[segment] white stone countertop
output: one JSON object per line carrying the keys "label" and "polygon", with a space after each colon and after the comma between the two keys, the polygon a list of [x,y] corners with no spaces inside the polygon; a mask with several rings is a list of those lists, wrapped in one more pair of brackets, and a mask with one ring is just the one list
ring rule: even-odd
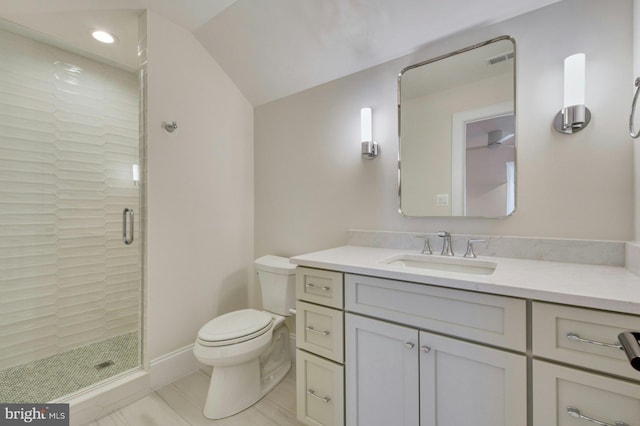
{"label": "white stone countertop", "polygon": [[[394,249],[353,246],[343,246],[335,248],[292,257],[289,262],[302,266],[406,281],[472,291],[614,311],[640,315],[640,277],[624,267],[606,266],[482,256],[478,256],[478,260],[490,261],[498,265],[491,275],[480,275],[391,265],[380,262],[393,256],[401,254],[419,254],[415,251]],[[424,256],[441,257],[438,254]]]}

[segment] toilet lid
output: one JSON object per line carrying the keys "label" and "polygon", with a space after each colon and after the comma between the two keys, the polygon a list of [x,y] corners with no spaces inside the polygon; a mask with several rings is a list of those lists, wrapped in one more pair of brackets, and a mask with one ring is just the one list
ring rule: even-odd
{"label": "toilet lid", "polygon": [[274,318],[266,312],[252,309],[245,309],[228,313],[215,318],[204,325],[200,330],[197,337],[202,341],[207,342],[218,342],[224,344],[229,344],[234,343],[244,337],[259,335],[268,330]]}

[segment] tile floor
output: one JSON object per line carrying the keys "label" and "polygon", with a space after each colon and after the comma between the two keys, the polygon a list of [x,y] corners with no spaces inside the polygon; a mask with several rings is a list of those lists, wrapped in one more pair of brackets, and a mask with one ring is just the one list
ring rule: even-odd
{"label": "tile floor", "polygon": [[[123,372],[139,366],[139,356],[138,333],[134,332],[108,339],[48,357],[22,365],[5,369],[0,371],[0,401],[4,403],[41,403],[61,397]],[[95,366],[106,361],[111,361],[111,365],[100,369]]]}
{"label": "tile floor", "polygon": [[202,415],[202,409],[208,388],[210,377],[206,373],[199,371],[164,387],[125,407],[91,423],[87,426],[178,426],[201,425],[240,426],[297,426],[302,424],[296,420],[295,381],[295,367],[294,365],[284,380],[260,401],[253,406],[236,415],[220,420],[209,420]]}

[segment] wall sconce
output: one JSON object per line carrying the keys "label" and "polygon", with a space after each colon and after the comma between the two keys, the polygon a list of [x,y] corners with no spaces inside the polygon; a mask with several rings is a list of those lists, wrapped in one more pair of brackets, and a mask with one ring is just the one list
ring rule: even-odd
{"label": "wall sconce", "polygon": [[140,180],[140,169],[138,164],[133,164],[132,167],[132,179],[135,185],[139,185],[138,184]]}
{"label": "wall sconce", "polygon": [[379,147],[372,137],[372,110],[369,106],[361,109],[361,154],[363,158],[371,160],[377,157],[379,153]]}
{"label": "wall sconce", "polygon": [[569,134],[575,133],[583,129],[589,124],[591,117],[590,111],[585,105],[585,54],[579,53],[565,58],[564,65],[564,100],[563,109],[557,113],[554,119],[554,126],[557,131],[562,133]]}

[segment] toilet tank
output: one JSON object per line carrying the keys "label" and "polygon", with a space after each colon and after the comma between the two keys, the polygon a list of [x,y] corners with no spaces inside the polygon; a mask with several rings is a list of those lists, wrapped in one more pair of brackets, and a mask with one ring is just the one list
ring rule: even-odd
{"label": "toilet tank", "polygon": [[263,309],[279,315],[288,316],[292,314],[288,310],[295,307],[295,273],[296,265],[289,263],[289,259],[277,256],[268,255],[256,259],[254,263],[257,275],[261,288]]}

